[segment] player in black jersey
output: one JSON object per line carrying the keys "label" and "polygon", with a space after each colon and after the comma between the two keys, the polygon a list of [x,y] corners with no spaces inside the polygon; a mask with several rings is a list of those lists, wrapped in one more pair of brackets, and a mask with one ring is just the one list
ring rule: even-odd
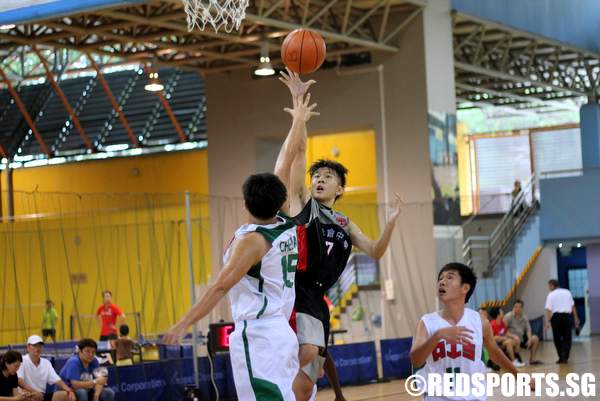
{"label": "player in black jersey", "polygon": [[310,189],[305,188],[306,160],[306,122],[319,113],[314,111],[316,104],[310,105],[310,94],[306,94],[308,89],[315,81],[302,82],[298,75],[288,70],[280,79],[289,89],[292,95],[293,109],[283,109],[292,115],[293,121],[290,131],[280,151],[274,171],[288,188],[289,213],[307,230],[303,244],[300,238],[298,270],[296,277],[296,326],[300,349],[299,355],[301,369],[294,383],[294,390],[297,401],[306,401],[310,399],[314,386],[324,366],[336,394],[336,400],[343,400],[333,362],[327,359],[327,340],[329,333],[329,311],[324,299],[325,292],[337,281],[345,267],[353,245],[373,258],[379,259],[384,253],[389,243],[397,219],[400,213],[401,198],[396,194],[386,225],[380,238],[374,241],[365,236],[356,224],[332,209],[335,203],[343,194],[346,181],[346,168],[339,163],[328,160],[319,160],[309,168],[311,180]]}

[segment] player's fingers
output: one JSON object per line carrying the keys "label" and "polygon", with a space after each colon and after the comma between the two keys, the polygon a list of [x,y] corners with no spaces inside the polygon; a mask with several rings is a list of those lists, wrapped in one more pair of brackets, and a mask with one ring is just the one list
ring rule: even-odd
{"label": "player's fingers", "polygon": [[308,114],[311,116],[320,116],[320,113],[318,112],[312,112]]}
{"label": "player's fingers", "polygon": [[290,79],[289,75],[284,72],[285,71],[280,71],[280,74],[286,81]]}
{"label": "player's fingers", "polygon": [[314,80],[308,80],[310,81],[306,82],[306,86],[307,88],[314,84],[315,83],[317,82]]}
{"label": "player's fingers", "polygon": [[312,94],[308,93],[305,98],[304,101],[304,105],[307,106],[310,104],[310,99],[311,95]]}
{"label": "player's fingers", "polygon": [[318,105],[318,103],[314,103],[308,107],[308,110],[311,111]]}
{"label": "player's fingers", "polygon": [[288,108],[284,108],[283,110],[288,113],[292,114],[292,109]]}

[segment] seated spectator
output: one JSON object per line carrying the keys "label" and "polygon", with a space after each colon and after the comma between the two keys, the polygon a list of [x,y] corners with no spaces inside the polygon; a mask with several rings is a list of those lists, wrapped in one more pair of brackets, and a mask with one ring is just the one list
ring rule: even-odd
{"label": "seated spectator", "polygon": [[111,388],[107,387],[108,377],[100,377],[94,378],[94,370],[98,368],[99,364],[95,357],[97,349],[97,343],[91,339],[81,339],[78,344],[78,354],[68,359],[60,372],[60,376],[62,380],[74,389],[78,401],[113,401],[115,396],[114,392]]}
{"label": "seated spectator", "polygon": [[116,350],[116,366],[124,366],[133,364],[133,353],[134,349],[140,349],[137,343],[129,338],[129,327],[126,325],[122,325],[119,327],[120,335],[119,339],[115,341],[114,347]]}
{"label": "seated spectator", "polygon": [[[17,373],[18,377],[19,386],[29,392],[38,394],[40,399],[44,401],[75,401],[76,397],[74,391],[65,384],[56,373],[49,360],[41,357],[43,349],[44,343],[41,337],[37,335],[31,335],[27,341],[27,348],[28,354],[24,356],[23,361]],[[47,385],[57,385],[62,391],[47,392]]]}
{"label": "seated spectator", "polygon": [[543,364],[534,358],[539,344],[539,338],[535,335],[532,334],[532,332],[528,317],[524,314],[523,309],[524,304],[522,300],[518,300],[514,303],[512,311],[506,314],[503,320],[507,328],[507,336],[513,338],[519,342],[521,347],[530,351],[530,359],[529,364],[532,365]]}
{"label": "seated spectator", "polygon": [[502,309],[495,307],[490,309],[489,313],[491,318],[491,325],[494,337],[498,345],[505,351],[509,358],[513,363],[516,368],[525,366],[521,361],[515,360],[515,351],[519,346],[519,341],[511,337],[507,336],[507,329],[503,319],[504,317],[504,313]]}
{"label": "seated spectator", "polygon": [[26,392],[20,393],[17,373],[23,360],[22,356],[19,352],[11,350],[0,356],[0,401],[40,401],[41,399],[37,394]]}

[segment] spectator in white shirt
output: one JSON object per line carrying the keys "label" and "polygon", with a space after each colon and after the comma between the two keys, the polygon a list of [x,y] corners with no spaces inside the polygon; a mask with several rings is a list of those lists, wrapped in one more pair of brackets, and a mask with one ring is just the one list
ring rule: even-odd
{"label": "spectator in white shirt", "polygon": [[580,323],[576,310],[573,298],[569,290],[560,288],[557,280],[551,279],[548,283],[550,292],[547,296],[545,305],[546,315],[545,330],[552,326],[553,339],[559,358],[556,363],[565,365],[568,361],[572,342],[572,331],[574,322],[575,327],[579,327]]}
{"label": "spectator in white shirt", "polygon": [[[52,366],[49,360],[41,357],[44,343],[41,337],[37,335],[31,335],[27,341],[27,348],[28,354],[23,357],[23,362],[17,372],[19,385],[22,388],[30,392],[38,394],[38,399],[45,401],[76,401],[75,392],[63,382]],[[46,391],[48,385],[55,385],[62,390],[51,393]]]}

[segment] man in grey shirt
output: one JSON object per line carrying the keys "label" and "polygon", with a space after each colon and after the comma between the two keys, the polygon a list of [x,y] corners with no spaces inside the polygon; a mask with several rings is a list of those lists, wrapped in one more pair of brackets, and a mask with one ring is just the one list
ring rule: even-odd
{"label": "man in grey shirt", "polygon": [[530,354],[529,365],[537,365],[542,363],[534,358],[539,344],[539,338],[535,335],[533,335],[528,318],[523,311],[524,304],[522,300],[516,300],[512,310],[505,315],[504,322],[507,328],[507,335],[518,340],[520,343],[520,347],[530,350]]}

